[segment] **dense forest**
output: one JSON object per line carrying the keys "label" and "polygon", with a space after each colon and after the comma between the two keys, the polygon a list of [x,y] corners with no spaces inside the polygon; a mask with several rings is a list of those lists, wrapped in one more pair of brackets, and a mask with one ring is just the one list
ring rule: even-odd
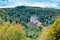
{"label": "dense forest", "polygon": [[[53,8],[40,8],[40,7],[30,7],[30,6],[18,6],[14,8],[0,8],[0,40],[60,40],[60,10],[59,9],[53,9]],[[29,23],[29,26],[28,26]],[[34,19],[32,20],[32,19]],[[37,19],[35,20],[35,19]],[[31,22],[31,21],[33,21]],[[45,37],[43,38],[43,37]],[[42,28],[43,27],[43,28]]]}
{"label": "dense forest", "polygon": [[11,22],[15,20],[17,24],[18,23],[23,23],[21,24],[26,23],[28,23],[30,19],[30,16],[34,15],[38,15],[37,16],[40,22],[41,21],[44,25],[48,25],[53,23],[55,18],[59,16],[60,16],[59,12],[60,14],[60,10],[51,8],[43,8],[35,7],[23,6],[18,6],[14,8],[1,8],[0,11],[0,18],[1,18],[5,21],[10,21]]}

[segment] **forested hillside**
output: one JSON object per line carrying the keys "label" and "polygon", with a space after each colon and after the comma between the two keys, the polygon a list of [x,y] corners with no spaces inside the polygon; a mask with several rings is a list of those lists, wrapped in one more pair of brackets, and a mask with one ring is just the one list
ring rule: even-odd
{"label": "forested hillside", "polygon": [[[59,9],[47,8],[34,7],[24,6],[18,6],[14,8],[0,8],[0,40],[60,40],[60,20],[59,22],[60,18],[60,10]],[[44,37],[44,38],[43,39],[43,37]]]}
{"label": "forested hillside", "polygon": [[59,16],[60,14],[59,15],[60,11],[60,10],[51,8],[43,8],[35,7],[23,6],[18,6],[14,8],[0,8],[0,18],[1,18],[5,21],[11,21],[9,22],[16,21],[16,23],[22,23],[20,24],[28,23],[30,19],[30,16],[34,15],[38,15],[37,16],[39,20],[40,21],[44,24],[42,25],[48,25],[53,23],[55,18]]}

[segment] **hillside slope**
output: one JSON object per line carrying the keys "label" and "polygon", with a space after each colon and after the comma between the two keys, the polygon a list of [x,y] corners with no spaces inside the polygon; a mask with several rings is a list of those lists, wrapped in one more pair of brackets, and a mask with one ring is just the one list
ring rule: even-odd
{"label": "hillside slope", "polygon": [[5,21],[11,21],[9,22],[16,21],[16,23],[22,23],[20,24],[28,23],[30,19],[30,16],[34,15],[38,15],[37,16],[39,20],[40,21],[44,24],[42,25],[48,25],[53,23],[55,18],[60,16],[60,10],[51,8],[43,8],[35,7],[23,6],[18,6],[14,8],[0,8],[0,18],[1,18]]}

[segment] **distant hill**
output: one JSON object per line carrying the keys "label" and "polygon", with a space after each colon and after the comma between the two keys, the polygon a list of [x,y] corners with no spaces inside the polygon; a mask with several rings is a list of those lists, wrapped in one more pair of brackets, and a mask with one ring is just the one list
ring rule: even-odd
{"label": "distant hill", "polygon": [[60,10],[51,8],[45,8],[35,7],[23,6],[18,6],[14,8],[0,8],[0,18],[1,18],[5,21],[10,21],[11,22],[16,21],[16,23],[22,23],[20,24],[28,23],[30,19],[30,16],[34,15],[38,15],[37,16],[39,20],[40,21],[44,24],[42,25],[48,25],[53,23],[55,18],[58,17],[60,17]]}

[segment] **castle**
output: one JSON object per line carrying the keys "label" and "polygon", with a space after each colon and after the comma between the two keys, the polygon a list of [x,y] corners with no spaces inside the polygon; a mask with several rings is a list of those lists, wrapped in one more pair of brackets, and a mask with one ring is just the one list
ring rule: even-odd
{"label": "castle", "polygon": [[30,22],[28,24],[29,27],[38,26],[38,27],[41,26],[41,23],[38,19],[36,15],[34,15],[30,17]]}

